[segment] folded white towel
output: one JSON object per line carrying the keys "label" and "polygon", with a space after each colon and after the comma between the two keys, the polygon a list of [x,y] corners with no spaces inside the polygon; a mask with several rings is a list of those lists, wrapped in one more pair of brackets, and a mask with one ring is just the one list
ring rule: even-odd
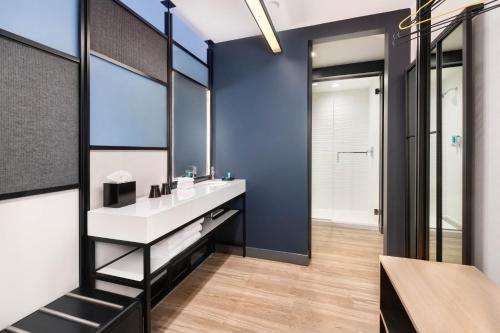
{"label": "folded white towel", "polygon": [[180,184],[190,183],[194,183],[194,178],[190,177],[180,177],[176,179],[177,181],[178,186]]}
{"label": "folded white towel", "polygon": [[185,239],[180,235],[173,240],[171,240],[167,242],[163,241],[151,247],[151,257],[154,258],[164,258],[169,257],[169,253],[177,249],[178,248],[183,246],[183,243]]}
{"label": "folded white towel", "polygon": [[194,188],[194,183],[180,183],[177,185],[177,189],[180,190],[186,190]]}
{"label": "folded white towel", "polygon": [[171,260],[173,258],[185,249],[184,244],[184,243],[179,244],[176,248],[172,249],[167,252],[168,253],[168,257],[166,257],[167,260]]}
{"label": "folded white towel", "polygon": [[183,233],[183,241],[190,238],[192,236],[196,234],[197,234],[201,233],[202,227],[200,224],[198,227],[194,229],[190,229],[190,230]]}
{"label": "folded white towel", "polygon": [[185,239],[184,237],[180,237],[175,240],[176,241],[166,243],[159,246],[157,247],[163,251],[169,251],[177,247],[182,244]]}
{"label": "folded white towel", "polygon": [[189,232],[195,229],[198,229],[204,221],[204,218],[202,218],[198,220],[189,225],[183,229],[182,228],[182,232]]}
{"label": "folded white towel", "polygon": [[188,238],[183,242],[183,245],[184,249],[185,249],[194,243],[201,238],[201,233],[197,232]]}

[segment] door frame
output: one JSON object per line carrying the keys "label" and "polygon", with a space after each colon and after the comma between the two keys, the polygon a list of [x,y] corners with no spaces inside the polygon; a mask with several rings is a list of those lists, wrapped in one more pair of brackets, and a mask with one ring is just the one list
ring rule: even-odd
{"label": "door frame", "polygon": [[[312,57],[308,56],[307,95],[307,101],[308,105],[307,110],[307,142],[308,194],[308,246],[309,258],[312,258],[312,84],[315,82],[325,81],[334,79],[338,80],[368,77],[379,77],[380,81],[379,87],[380,91],[379,140],[379,188],[378,229],[380,234],[384,235],[383,230],[383,213],[384,198],[383,194],[384,188],[384,153],[386,148],[384,142],[385,91],[384,86],[384,69],[385,59],[377,61],[364,62],[338,66],[326,67],[317,72],[313,76]],[[313,40],[308,40],[308,54],[310,56],[313,49]],[[336,74],[331,76],[332,71]]]}

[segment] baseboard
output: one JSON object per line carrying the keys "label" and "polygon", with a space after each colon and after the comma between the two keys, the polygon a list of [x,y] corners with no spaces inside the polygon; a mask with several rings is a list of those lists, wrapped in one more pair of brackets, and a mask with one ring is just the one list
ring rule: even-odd
{"label": "baseboard", "polygon": [[378,231],[378,226],[365,224],[347,223],[337,222],[329,220],[325,220],[313,219],[312,222],[313,225],[326,226],[333,226],[347,228],[352,229],[356,229],[369,230]]}
{"label": "baseboard", "polygon": [[224,244],[216,244],[216,252],[227,254],[242,256],[243,254],[243,248],[239,246],[236,246]]}
{"label": "baseboard", "polygon": [[289,263],[298,265],[307,266],[309,265],[310,258],[307,254],[303,254],[286,252],[272,250],[252,247],[246,247],[246,254],[248,257],[252,257],[256,258],[269,260]]}

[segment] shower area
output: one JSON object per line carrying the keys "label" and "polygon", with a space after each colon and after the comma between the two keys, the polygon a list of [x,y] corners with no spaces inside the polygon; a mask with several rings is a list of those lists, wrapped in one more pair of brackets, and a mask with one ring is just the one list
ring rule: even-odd
{"label": "shower area", "polygon": [[381,88],[381,75],[350,78],[335,78],[314,82],[312,88],[312,217],[315,222],[335,223],[376,229],[379,225],[380,199],[380,175],[381,165],[380,157],[382,93]]}

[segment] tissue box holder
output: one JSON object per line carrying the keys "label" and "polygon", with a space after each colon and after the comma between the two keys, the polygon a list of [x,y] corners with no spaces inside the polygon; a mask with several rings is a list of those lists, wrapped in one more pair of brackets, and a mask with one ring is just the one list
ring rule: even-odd
{"label": "tissue box holder", "polygon": [[108,207],[117,208],[122,207],[136,203],[136,181],[132,181],[118,184],[112,183],[103,183],[103,203],[104,207]]}

